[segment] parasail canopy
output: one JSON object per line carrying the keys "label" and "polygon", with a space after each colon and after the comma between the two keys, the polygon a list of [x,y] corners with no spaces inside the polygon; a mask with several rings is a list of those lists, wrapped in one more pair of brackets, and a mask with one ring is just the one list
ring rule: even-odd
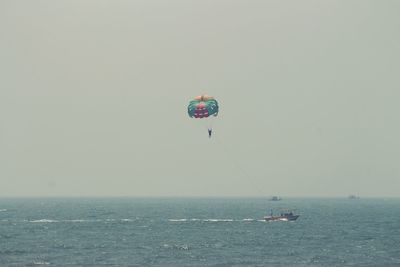
{"label": "parasail canopy", "polygon": [[219,108],[217,100],[215,100],[212,96],[204,95],[200,95],[191,100],[188,106],[188,115],[193,118],[206,118],[212,115],[217,117],[219,109]]}

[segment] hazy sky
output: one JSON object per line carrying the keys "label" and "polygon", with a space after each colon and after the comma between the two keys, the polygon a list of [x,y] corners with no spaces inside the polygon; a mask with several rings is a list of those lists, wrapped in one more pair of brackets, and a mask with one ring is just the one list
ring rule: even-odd
{"label": "hazy sky", "polygon": [[[0,196],[333,196],[400,196],[400,15],[400,0],[339,0],[291,0],[260,1],[252,0],[162,0],[110,1],[92,0],[28,1],[0,0]],[[190,98],[203,93],[214,95],[220,102],[220,115],[213,121],[214,137],[209,141],[205,122],[188,118],[186,111]]]}

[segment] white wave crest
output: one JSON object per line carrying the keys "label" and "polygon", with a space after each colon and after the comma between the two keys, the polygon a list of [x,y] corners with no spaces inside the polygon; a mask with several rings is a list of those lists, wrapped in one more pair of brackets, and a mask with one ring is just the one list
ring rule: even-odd
{"label": "white wave crest", "polygon": [[49,223],[60,222],[57,220],[45,219],[42,219],[38,220],[33,220],[28,222],[37,223]]}
{"label": "white wave crest", "polygon": [[133,219],[121,219],[122,222],[128,222],[135,221]]}
{"label": "white wave crest", "polygon": [[34,260],[33,265],[50,265],[50,263],[49,262],[41,261],[35,261]]}
{"label": "white wave crest", "polygon": [[186,219],[169,219],[170,222],[185,222],[188,220]]}

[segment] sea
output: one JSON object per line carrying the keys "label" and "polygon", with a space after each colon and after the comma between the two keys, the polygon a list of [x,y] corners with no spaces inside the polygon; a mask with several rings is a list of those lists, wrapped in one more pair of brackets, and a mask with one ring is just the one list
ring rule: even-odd
{"label": "sea", "polygon": [[[284,198],[280,201],[270,201],[266,198],[0,198],[0,266],[212,266],[216,267],[237,266],[400,266],[400,199],[370,198],[351,199],[345,198]],[[296,222],[281,221],[267,222],[262,219],[272,211],[277,213],[289,209],[300,215]]]}

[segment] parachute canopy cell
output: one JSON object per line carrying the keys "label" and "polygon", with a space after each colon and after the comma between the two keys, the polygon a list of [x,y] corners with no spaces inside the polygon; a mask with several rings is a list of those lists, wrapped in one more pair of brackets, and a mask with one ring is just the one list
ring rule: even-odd
{"label": "parachute canopy cell", "polygon": [[188,106],[188,115],[193,118],[206,118],[212,115],[217,117],[219,109],[218,103],[213,97],[206,95],[200,95],[191,100]]}

